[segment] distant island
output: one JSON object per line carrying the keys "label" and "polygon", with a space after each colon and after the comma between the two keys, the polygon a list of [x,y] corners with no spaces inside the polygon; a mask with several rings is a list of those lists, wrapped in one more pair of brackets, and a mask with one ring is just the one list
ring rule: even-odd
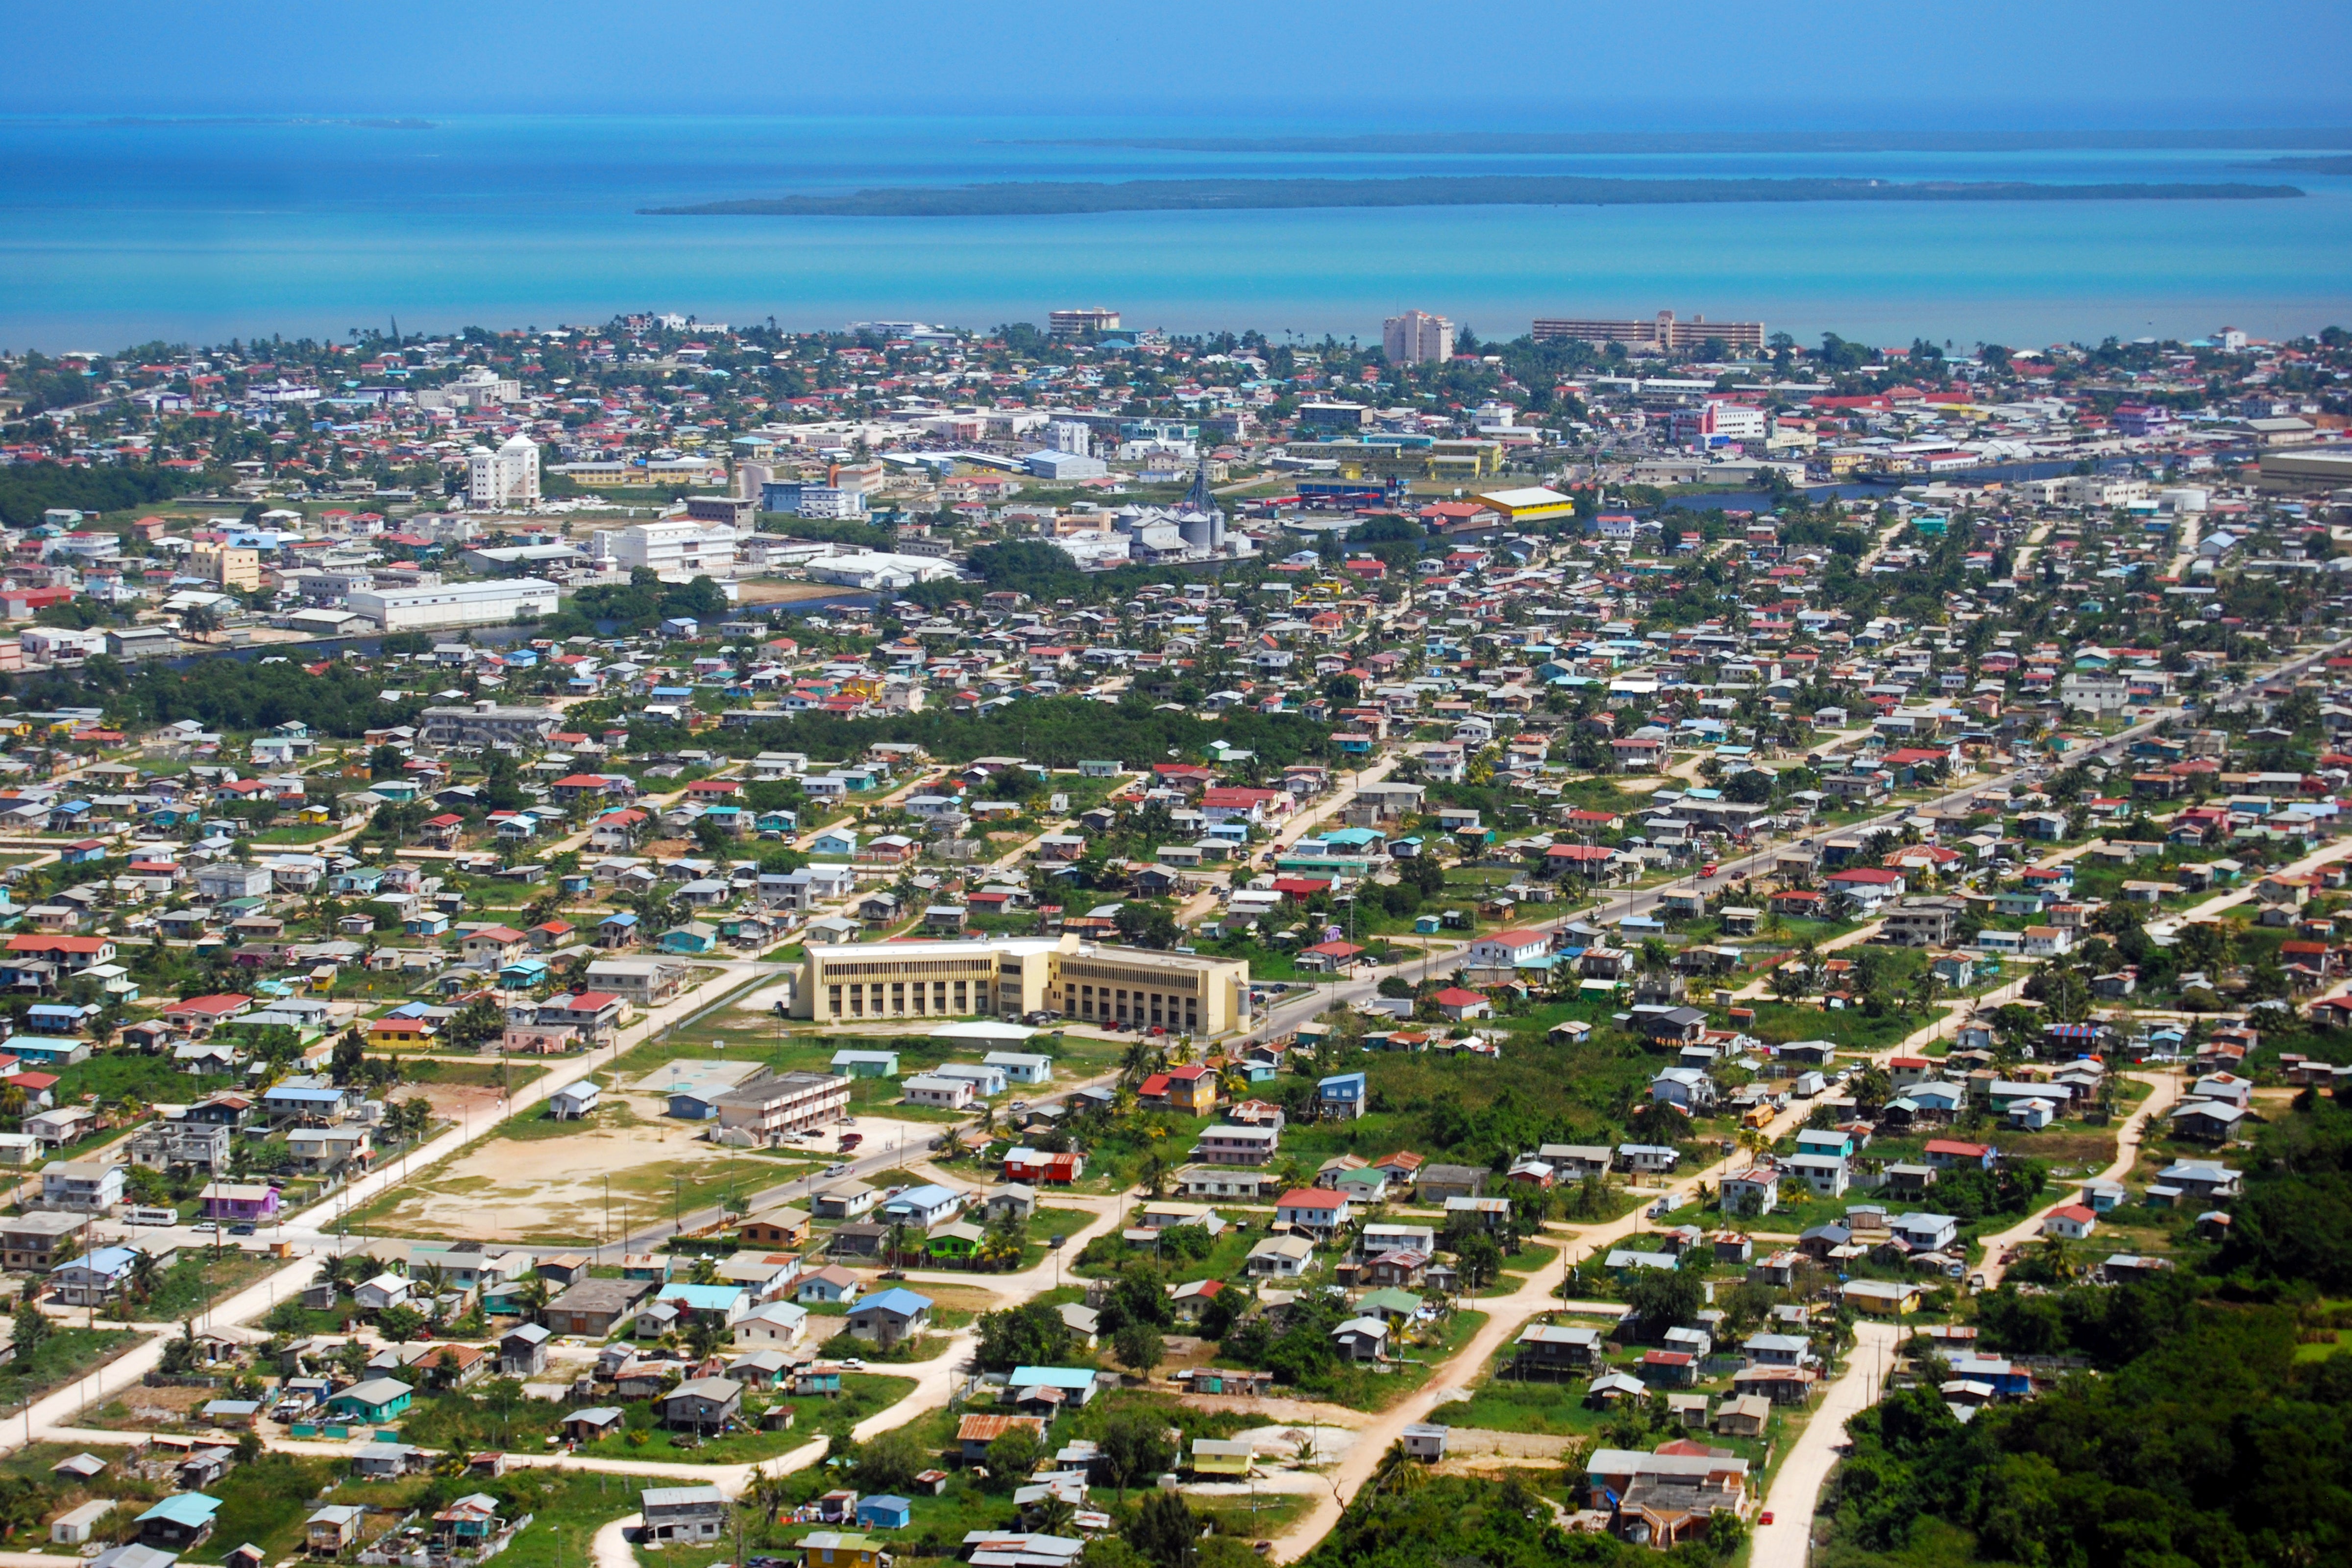
{"label": "distant island", "polygon": [[2352,174],[2352,156],[2284,156],[2239,166],[2248,168],[2256,168],[2329,174]]}
{"label": "distant island", "polygon": [[1828,132],[1440,132],[1328,136],[1213,137],[1118,137],[1028,140],[1009,144],[1099,147],[1215,153],[1453,154],[1606,154],[1747,153],[2008,152],[2086,150],[2352,150],[2352,128],[2218,130]]}
{"label": "distant island", "polygon": [[1759,179],[1638,179],[1494,175],[1460,177],[1140,180],[1123,182],[1010,182],[942,187],[881,187],[843,195],[738,199],[638,209],[648,216],[759,216],[896,217],[1066,215],[1100,212],[1477,205],[1602,205],[1744,203],[2240,200],[2300,197],[2306,194],[2295,186],[2242,184],[2057,184],[2021,182],[1897,182],[1840,178]]}

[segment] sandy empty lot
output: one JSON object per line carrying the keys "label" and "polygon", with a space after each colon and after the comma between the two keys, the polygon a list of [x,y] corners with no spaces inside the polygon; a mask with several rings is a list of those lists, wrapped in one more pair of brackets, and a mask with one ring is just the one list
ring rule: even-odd
{"label": "sandy empty lot", "polygon": [[[383,1226],[394,1232],[506,1240],[596,1238],[604,1233],[609,1177],[612,1233],[616,1239],[625,1225],[642,1225],[667,1215],[671,1208],[667,1177],[670,1168],[736,1161],[747,1191],[769,1185],[787,1173],[770,1161],[704,1142],[686,1123],[641,1122],[632,1125],[585,1128],[555,1139],[487,1139],[429,1178],[412,1183]],[[707,1196],[688,1203],[698,1208],[710,1202]]]}

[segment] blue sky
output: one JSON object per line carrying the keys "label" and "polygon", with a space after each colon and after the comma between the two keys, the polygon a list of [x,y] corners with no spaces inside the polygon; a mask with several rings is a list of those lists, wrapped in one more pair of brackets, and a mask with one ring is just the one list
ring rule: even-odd
{"label": "blue sky", "polygon": [[1983,0],[1971,5],[1809,0],[1794,5],[1715,0],[1484,0],[1449,5],[1423,0],[1201,0],[1145,5],[1128,0],[1014,0],[996,5],[935,0],[422,0],[315,4],[120,0],[111,5],[12,7],[9,108],[15,112],[629,111],[989,110],[1232,118],[1257,126],[1313,114],[1334,129],[1413,125],[1517,128],[2315,125],[2352,121],[2352,89],[2341,70],[2297,65],[2347,58],[2352,5],[2302,0]]}

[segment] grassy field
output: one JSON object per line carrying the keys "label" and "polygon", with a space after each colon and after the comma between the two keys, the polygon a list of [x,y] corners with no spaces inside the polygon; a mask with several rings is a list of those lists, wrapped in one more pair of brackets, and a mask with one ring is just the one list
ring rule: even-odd
{"label": "grassy field", "polygon": [[1752,1004],[1756,1017],[1749,1032],[1770,1044],[1824,1038],[1851,1052],[1873,1052],[1886,1049],[1949,1013],[1950,1007],[1940,1005],[1906,1013],[1893,1009],[1874,1019],[1859,1008],[1826,1009],[1812,1005],[1759,1000]]}
{"label": "grassy field", "polygon": [[454,1060],[443,1058],[404,1057],[394,1054],[405,1081],[412,1084],[457,1087],[522,1089],[545,1075],[551,1068],[541,1062],[510,1059]]}
{"label": "grassy field", "polygon": [[226,1300],[283,1264],[262,1254],[225,1249],[216,1260],[208,1247],[191,1247],[162,1276],[152,1298],[144,1303],[133,1303],[131,1309],[142,1321],[178,1321],[203,1312],[215,1301]]}
{"label": "grassy field", "polygon": [[29,1353],[21,1353],[0,1369],[0,1415],[13,1411],[93,1372],[108,1360],[147,1337],[129,1330],[59,1327]]}

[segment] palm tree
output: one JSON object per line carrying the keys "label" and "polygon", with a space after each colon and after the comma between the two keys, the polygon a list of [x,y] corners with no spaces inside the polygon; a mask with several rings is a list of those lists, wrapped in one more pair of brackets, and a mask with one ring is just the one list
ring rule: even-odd
{"label": "palm tree", "polygon": [[429,1321],[437,1324],[442,1317],[441,1299],[447,1288],[447,1276],[445,1268],[437,1262],[425,1264],[416,1276],[416,1286],[427,1303],[426,1310]]}
{"label": "palm tree", "polygon": [[159,1276],[159,1270],[154,1257],[142,1247],[133,1254],[127,1284],[130,1293],[135,1300],[142,1303],[152,1300]]}
{"label": "palm tree", "polygon": [[515,1293],[515,1299],[522,1310],[522,1314],[526,1321],[537,1321],[551,1300],[547,1280],[534,1273],[525,1278]]}
{"label": "palm tree", "polygon": [[1060,1536],[1069,1531],[1074,1523],[1076,1510],[1073,1505],[1057,1494],[1050,1492],[1028,1510],[1028,1522],[1033,1532],[1051,1536]]}

